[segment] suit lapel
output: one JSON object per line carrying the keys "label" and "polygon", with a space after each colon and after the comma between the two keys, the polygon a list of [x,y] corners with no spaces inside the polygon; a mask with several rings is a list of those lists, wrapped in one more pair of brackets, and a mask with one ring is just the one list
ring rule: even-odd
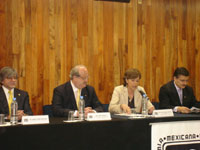
{"label": "suit lapel", "polygon": [[138,90],[137,88],[134,93],[135,103],[135,107],[137,107],[141,105],[142,104],[138,104],[142,102],[140,101],[136,101],[140,99],[141,99],[141,95]]}
{"label": "suit lapel", "polygon": [[20,99],[20,97],[21,95],[19,90],[15,88],[14,91],[14,96],[16,99],[18,103]]}
{"label": "suit lapel", "polygon": [[0,104],[2,105],[2,109],[3,108],[5,113],[8,114],[9,114],[8,102],[6,96],[2,87],[0,87]]}
{"label": "suit lapel", "polygon": [[77,109],[77,106],[75,96],[73,91],[72,86],[70,82],[69,81],[66,85],[66,93],[69,93],[67,92],[72,93],[74,94],[69,94],[69,98],[72,102],[73,107],[76,109]]}
{"label": "suit lapel", "polygon": [[174,81],[172,81],[171,84],[172,89],[171,89],[173,94],[174,100],[176,100],[178,103],[180,107],[182,105],[180,101],[180,99],[178,93],[174,84]]}
{"label": "suit lapel", "polygon": [[183,91],[183,95],[182,102],[184,106],[185,101],[187,98],[186,89],[184,87]]}
{"label": "suit lapel", "polygon": [[88,97],[88,93],[86,87],[82,89],[81,92],[81,96],[83,96],[85,101],[87,101]]}
{"label": "suit lapel", "polygon": [[122,91],[123,96],[123,100],[124,100],[123,104],[127,104],[128,106],[128,91],[127,87],[124,87],[123,85],[123,93]]}

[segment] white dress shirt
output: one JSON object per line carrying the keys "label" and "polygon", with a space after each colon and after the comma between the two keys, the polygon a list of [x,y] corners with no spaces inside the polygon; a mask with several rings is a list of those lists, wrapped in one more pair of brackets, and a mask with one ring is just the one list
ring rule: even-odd
{"label": "white dress shirt", "polygon": [[[174,83],[175,87],[179,96],[180,102],[182,105],[183,101],[183,89],[178,87],[175,83],[174,81]],[[177,112],[178,106],[174,107],[173,111],[176,112]]]}
{"label": "white dress shirt", "polygon": [[[3,85],[2,87],[6,96],[7,101],[9,104],[9,89],[8,89]],[[14,89],[15,88],[11,89],[13,96],[14,98]]]}

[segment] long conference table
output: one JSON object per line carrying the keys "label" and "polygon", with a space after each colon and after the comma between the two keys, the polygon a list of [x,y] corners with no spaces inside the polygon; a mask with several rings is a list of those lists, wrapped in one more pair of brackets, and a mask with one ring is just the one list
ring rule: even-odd
{"label": "long conference table", "polygon": [[151,150],[151,123],[160,122],[182,121],[193,120],[200,120],[200,115],[193,114],[183,115],[179,114],[175,114],[175,117],[157,118],[129,119],[114,118],[109,121],[84,121],[82,122],[66,123],[62,121],[67,119],[65,118],[50,118],[50,124],[32,125],[20,125],[12,126],[0,127],[0,150],[60,150],[116,150]]}

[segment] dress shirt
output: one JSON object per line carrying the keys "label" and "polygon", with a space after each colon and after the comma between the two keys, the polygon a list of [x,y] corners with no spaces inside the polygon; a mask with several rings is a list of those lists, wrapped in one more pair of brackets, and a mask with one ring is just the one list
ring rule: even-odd
{"label": "dress shirt", "polygon": [[[77,100],[78,90],[77,86],[76,88],[75,86],[71,80],[70,81],[70,82],[72,86],[73,92],[76,100]],[[81,88],[80,90],[80,96],[81,94]]]}
{"label": "dress shirt", "polygon": [[[182,88],[179,88],[175,83],[174,81],[174,83],[175,87],[179,96],[180,102],[182,105],[183,103],[183,92]],[[177,112],[178,106],[174,107],[173,111],[176,112]]]}
{"label": "dress shirt", "polygon": [[[75,86],[72,81],[71,79],[70,82],[72,86],[73,92],[76,100],[77,108],[78,106],[77,102],[78,90],[80,90],[80,96],[81,94],[81,89],[79,89],[76,87]],[[77,111],[78,112],[79,111],[75,110],[74,115],[76,118],[78,115]]]}
{"label": "dress shirt", "polygon": [[182,88],[180,88],[174,83],[175,86],[178,94],[179,95],[180,103],[183,104],[183,100],[182,102],[183,98],[183,92]]}
{"label": "dress shirt", "polygon": [[[4,86],[2,86],[3,89],[6,96],[6,98],[9,105],[9,97],[10,93],[9,95],[9,89],[8,89]],[[11,89],[12,95],[13,93],[13,99],[14,97],[14,89],[15,88]]]}

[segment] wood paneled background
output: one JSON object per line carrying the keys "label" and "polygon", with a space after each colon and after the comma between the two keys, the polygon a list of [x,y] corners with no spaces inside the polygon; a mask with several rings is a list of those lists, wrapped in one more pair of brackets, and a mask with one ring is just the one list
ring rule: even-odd
{"label": "wood paneled background", "polygon": [[142,74],[141,85],[144,86],[150,98],[154,101],[158,101],[158,95],[160,86],[172,79],[173,70],[178,66],[183,66],[187,67],[191,74],[190,83],[193,87],[197,98],[200,99],[200,13],[200,0],[131,0],[130,3],[123,3],[106,1],[86,0],[0,0],[0,68],[8,65],[16,68],[19,74],[19,82],[18,87],[29,92],[31,105],[35,114],[42,114],[42,105],[51,104],[53,89],[68,80],[70,69],[77,64],[83,64],[87,66],[90,74],[89,84],[93,85],[102,103],[109,103],[114,86],[121,84],[123,80],[123,75],[125,70],[132,67],[138,68]]}

